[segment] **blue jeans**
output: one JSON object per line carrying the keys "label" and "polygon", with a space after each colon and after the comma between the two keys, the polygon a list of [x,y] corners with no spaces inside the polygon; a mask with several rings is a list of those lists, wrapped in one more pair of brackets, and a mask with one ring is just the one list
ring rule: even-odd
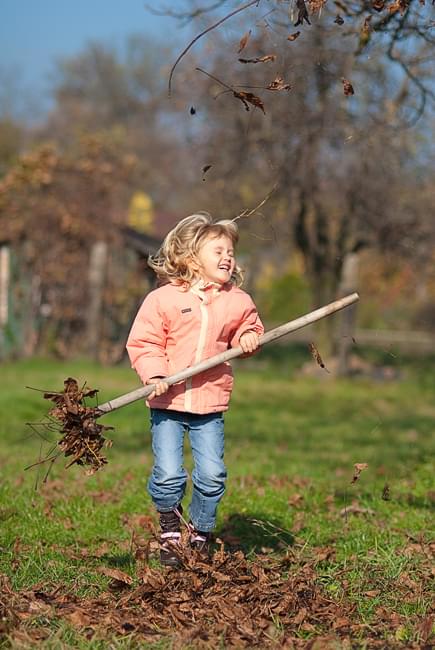
{"label": "blue jeans", "polygon": [[197,530],[207,532],[215,527],[217,506],[225,491],[226,469],[223,461],[224,451],[224,423],[222,413],[200,415],[169,410],[151,409],[151,421],[152,447],[154,455],[154,465],[148,485],[148,491],[159,512],[167,512],[176,508],[181,502],[186,489],[187,473],[183,466],[183,450],[184,432],[188,431],[194,462],[194,469],[192,473],[193,492],[189,510],[191,521]]}

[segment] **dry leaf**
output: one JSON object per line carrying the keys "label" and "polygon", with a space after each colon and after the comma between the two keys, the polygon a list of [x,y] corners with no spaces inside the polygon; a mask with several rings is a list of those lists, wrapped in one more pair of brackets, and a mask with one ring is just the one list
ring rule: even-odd
{"label": "dry leaf", "polygon": [[243,37],[240,40],[239,44],[238,53],[241,53],[246,46],[250,37],[251,33],[251,30],[248,31],[250,32],[245,33]]}
{"label": "dry leaf", "polygon": [[360,506],[354,501],[350,506],[346,506],[346,507],[340,510],[339,514],[346,517],[349,514],[358,514],[375,515],[374,510]]}
{"label": "dry leaf", "polygon": [[261,109],[264,114],[265,114],[264,104],[260,98],[252,93],[248,92],[240,91],[233,91],[233,95],[238,99],[244,104],[246,110],[249,112],[249,104],[250,104]]}
{"label": "dry leaf", "polygon": [[296,625],[299,625],[304,622],[308,612],[306,608],[301,608],[296,615],[292,618],[292,623]]}
{"label": "dry leaf", "polygon": [[389,12],[393,14],[399,11],[402,16],[404,15],[408,8],[410,3],[410,0],[395,0],[392,4],[387,7]]}
{"label": "dry leaf", "polygon": [[295,41],[299,36],[302,33],[299,31],[297,31],[292,34],[290,34],[287,38],[287,40],[291,41]]}
{"label": "dry leaf", "polygon": [[291,90],[291,85],[287,83],[285,83],[282,77],[278,76],[277,76],[273,82],[269,83],[268,87],[267,85],[267,90],[281,91],[282,90],[288,91]]}
{"label": "dry leaf", "polygon": [[323,8],[327,1],[328,0],[308,0],[309,5],[312,13],[316,12],[320,12],[322,8]]}
{"label": "dry leaf", "polygon": [[351,482],[351,484],[355,483],[359,478],[362,471],[366,470],[368,468],[368,464],[366,463],[358,463],[354,464],[354,473]]}
{"label": "dry leaf", "polygon": [[100,573],[123,585],[129,586],[133,583],[133,579],[127,574],[118,569],[104,567],[100,567],[96,570]]}
{"label": "dry leaf", "polygon": [[345,96],[355,95],[354,94],[354,89],[351,82],[343,77],[342,80],[343,85],[343,89]]}
{"label": "dry leaf", "polygon": [[372,4],[372,8],[378,12],[384,11],[383,10],[385,6],[385,0],[373,0]]}
{"label": "dry leaf", "polygon": [[[101,448],[110,446],[111,441],[105,439],[101,433],[114,428],[98,424],[97,419],[101,414],[98,409],[86,406],[86,398],[94,398],[99,391],[85,388],[80,389],[77,382],[74,378],[69,377],[64,382],[64,390],[60,392],[44,392],[43,397],[54,402],[55,406],[49,411],[50,418],[46,427],[53,431],[53,420],[57,420],[58,426],[58,431],[62,436],[57,445],[66,457],[71,457],[66,469],[75,463],[81,465],[91,466],[87,473],[93,474],[107,462],[106,458],[100,454]],[[29,468],[50,460],[54,462],[60,454],[56,454],[32,465]],[[45,425],[44,421],[39,425]]]}
{"label": "dry leaf", "polygon": [[321,368],[327,370],[325,371],[329,373],[329,371],[326,367],[314,343],[310,342],[312,343],[309,343],[309,349],[314,359]]}
{"label": "dry leaf", "polygon": [[388,484],[386,483],[383,488],[382,495],[382,499],[386,501],[389,501],[391,498],[390,489]]}
{"label": "dry leaf", "polygon": [[276,60],[276,55],[272,54],[268,55],[265,55],[261,57],[252,58],[248,59],[243,58],[239,58],[238,61],[245,64],[250,63],[263,63],[272,61],[272,62]]}
{"label": "dry leaf", "polygon": [[338,13],[334,21],[334,23],[335,23],[341,26],[342,25],[344,24],[344,20]]}

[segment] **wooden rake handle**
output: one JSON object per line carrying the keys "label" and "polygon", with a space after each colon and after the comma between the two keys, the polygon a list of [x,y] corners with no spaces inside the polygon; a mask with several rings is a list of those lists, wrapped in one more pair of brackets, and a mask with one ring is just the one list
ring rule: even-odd
{"label": "wooden rake handle", "polygon": [[[259,338],[261,346],[315,322],[347,307],[358,301],[360,296],[356,293],[352,293],[298,318],[275,328],[266,333]],[[176,384],[197,374],[243,354],[242,348],[238,346],[200,362],[164,379],[164,381],[170,385]],[[113,399],[99,406],[98,410],[101,415],[118,409],[140,399],[145,398],[152,393],[155,388],[153,383]]]}

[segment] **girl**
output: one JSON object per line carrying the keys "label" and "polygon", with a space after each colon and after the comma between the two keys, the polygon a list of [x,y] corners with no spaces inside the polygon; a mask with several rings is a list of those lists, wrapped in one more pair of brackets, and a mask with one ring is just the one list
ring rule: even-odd
{"label": "girl", "polygon": [[155,388],[147,402],[151,410],[151,428],[154,465],[147,489],[160,515],[161,535],[160,563],[174,566],[178,564],[177,546],[180,542],[181,502],[185,493],[187,474],[183,466],[183,432],[188,431],[194,461],[192,498],[190,506],[190,543],[204,555],[208,556],[210,532],[215,526],[217,505],[224,494],[226,475],[224,461],[224,431],[223,412],[227,410],[233,383],[230,363],[224,363],[170,387],[163,378],[239,344],[246,355],[255,351],[259,344],[259,337],[264,331],[255,306],[249,295],[239,288],[242,280],[241,271],[236,263],[234,249],[238,239],[238,229],[234,222],[226,220],[214,222],[208,213],[197,213],[182,220],[168,234],[156,255],[148,258],[161,286],[148,294],[138,312],[127,341],[127,348],[131,363],[144,384],[153,384]]}

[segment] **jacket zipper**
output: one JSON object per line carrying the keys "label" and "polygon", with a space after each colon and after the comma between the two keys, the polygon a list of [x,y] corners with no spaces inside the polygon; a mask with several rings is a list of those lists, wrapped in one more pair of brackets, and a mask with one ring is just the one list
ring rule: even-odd
{"label": "jacket zipper", "polygon": [[[197,347],[195,356],[194,363],[201,361],[205,345],[208,326],[208,312],[207,308],[208,300],[205,294],[203,299],[200,295],[201,324]],[[184,405],[185,411],[192,412],[192,378],[186,379],[186,387]]]}

